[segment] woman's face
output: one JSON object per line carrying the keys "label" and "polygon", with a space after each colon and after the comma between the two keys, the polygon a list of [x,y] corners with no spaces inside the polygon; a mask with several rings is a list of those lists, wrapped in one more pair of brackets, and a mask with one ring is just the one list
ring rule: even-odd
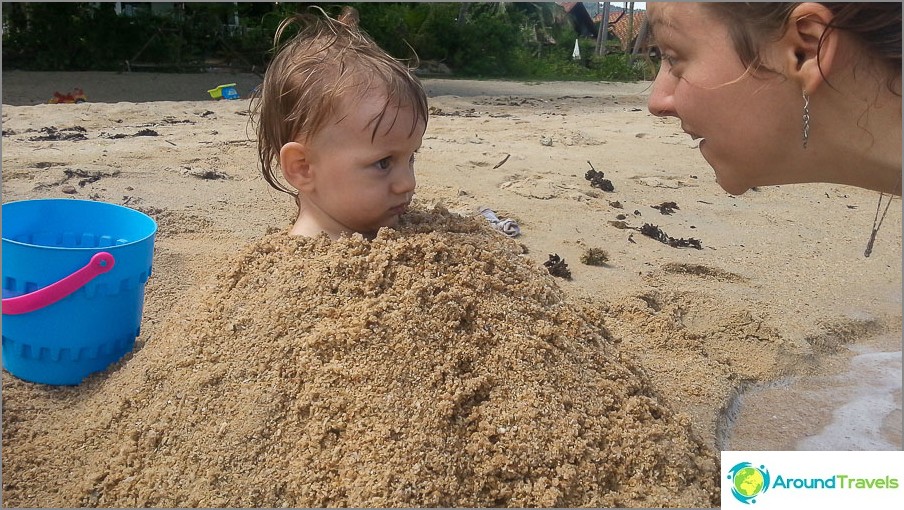
{"label": "woman's face", "polygon": [[800,88],[781,74],[779,54],[770,55],[769,48],[764,49],[765,65],[778,72],[761,71],[755,76],[748,71],[738,57],[726,26],[698,3],[652,3],[648,11],[656,42],[662,53],[662,66],[655,80],[648,104],[650,112],[658,116],[672,116],[680,119],[682,129],[694,138],[700,138],[700,153],[714,169],[718,183],[729,193],[740,194],[755,186],[801,182],[794,177],[795,161],[802,149],[802,126],[803,100]]}

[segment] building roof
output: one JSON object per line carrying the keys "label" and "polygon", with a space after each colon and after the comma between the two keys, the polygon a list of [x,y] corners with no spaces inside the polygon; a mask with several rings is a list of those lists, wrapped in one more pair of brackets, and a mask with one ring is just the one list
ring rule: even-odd
{"label": "building roof", "polygon": [[575,6],[577,4],[581,2],[557,2],[559,5],[563,7],[566,12],[567,13],[571,11]]}
{"label": "building roof", "polygon": [[[634,10],[634,20],[631,35],[628,34],[629,16],[629,12],[619,10],[617,11],[610,11],[609,15],[610,31],[617,36],[624,50],[627,50],[639,33],[644,21],[646,18],[646,11],[642,10]],[[602,21],[602,14],[598,14],[594,19],[594,23],[598,23]]]}

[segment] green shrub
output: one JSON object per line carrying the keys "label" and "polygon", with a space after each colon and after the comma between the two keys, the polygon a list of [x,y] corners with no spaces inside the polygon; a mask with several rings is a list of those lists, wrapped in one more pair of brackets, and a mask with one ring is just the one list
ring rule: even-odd
{"label": "green shrub", "polygon": [[[202,70],[208,62],[225,62],[259,70],[264,69],[271,56],[272,37],[280,21],[295,12],[309,10],[311,4],[291,3],[179,3],[171,13],[153,14],[149,8],[132,16],[115,15],[112,3],[3,3],[3,67],[34,70],[119,70],[128,59],[157,65],[156,70]],[[650,78],[653,72],[649,63],[630,63],[624,55],[595,56],[595,40],[580,38],[581,60],[571,59],[576,35],[559,6],[552,3],[351,3],[359,11],[362,28],[395,58],[444,62],[457,77],[500,78],[539,80],[597,80],[618,81]],[[236,11],[242,26],[226,30]],[[330,15],[338,15],[340,4],[323,6]],[[545,42],[547,36],[557,41],[553,46]]]}

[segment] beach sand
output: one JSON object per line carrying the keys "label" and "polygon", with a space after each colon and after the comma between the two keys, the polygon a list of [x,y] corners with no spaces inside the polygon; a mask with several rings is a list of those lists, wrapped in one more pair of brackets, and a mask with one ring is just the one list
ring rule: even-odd
{"label": "beach sand", "polygon": [[[473,218],[474,231],[436,233],[479,246],[500,260],[487,274],[512,266],[560,295],[562,325],[541,307],[520,318],[549,321],[578,353],[590,345],[577,333],[595,325],[603,358],[532,367],[487,400],[482,417],[491,417],[490,404],[501,406],[520,386],[555,393],[605,417],[610,427],[625,427],[624,452],[629,444],[652,453],[638,461],[638,472],[667,476],[654,468],[665,462],[684,485],[674,489],[675,500],[656,492],[656,481],[603,489],[582,478],[575,495],[535,472],[522,475],[534,484],[520,492],[501,483],[487,500],[410,498],[368,494],[383,478],[348,482],[347,493],[304,493],[289,502],[427,505],[622,504],[703,507],[713,502],[712,460],[720,450],[831,450],[901,449],[901,206],[896,198],[884,222],[871,257],[864,250],[876,212],[877,193],[827,184],[761,188],[733,197],[719,188],[710,169],[677,120],[655,118],[644,107],[650,83],[523,83],[424,79],[432,113],[417,164],[416,210]],[[166,399],[149,386],[193,402],[200,396],[181,339],[189,331],[203,331],[210,344],[233,345],[220,330],[199,330],[199,322],[217,324],[221,313],[211,301],[230,277],[288,227],[295,209],[289,197],[269,188],[258,172],[247,100],[213,101],[205,92],[219,84],[235,82],[243,97],[261,80],[252,74],[2,73],[2,137],[3,202],[46,197],[95,199],[133,207],[154,217],[159,226],[141,333],[134,354],[79,387],[61,389],[26,383],[3,371],[3,503],[8,506],[125,505],[166,501],[174,506],[279,503],[279,496],[222,500],[158,500],[123,481],[138,475],[165,480],[166,463],[138,462],[145,470],[131,474],[104,472],[84,460],[109,455],[108,471],[136,468],[136,458],[176,456],[176,446],[217,434],[220,424],[185,426],[191,415],[164,412]],[[654,409],[661,427],[639,418],[613,425],[612,418],[633,398],[622,392],[600,388],[614,400],[602,407],[586,401],[592,379],[576,376],[597,369],[606,382],[630,376],[647,409]],[[486,227],[477,210],[489,206],[500,218],[514,218],[522,231],[513,241]],[[208,481],[246,471],[222,466],[223,474],[200,474],[200,458],[183,449],[178,474]],[[640,233],[640,227],[654,224],[670,238],[699,240],[700,247],[674,247]],[[73,105],[44,105],[54,92],[83,87],[89,102]],[[387,254],[426,249],[426,232],[414,235],[411,247],[390,236]],[[572,279],[546,276],[543,264],[554,254],[566,260]],[[217,392],[220,405],[259,404],[263,396]],[[491,372],[511,365],[470,352],[470,364]],[[688,463],[676,464],[654,446],[664,436]],[[601,266],[581,263],[588,248],[604,249],[609,259]],[[217,385],[242,381],[228,358],[223,363]],[[604,173],[614,189],[595,188],[584,176],[591,168]],[[364,452],[362,462],[398,467],[405,454],[388,459]],[[431,351],[397,353],[393,363],[430,360]],[[309,429],[292,429],[283,421],[287,441],[311,441]],[[455,317],[489,319],[495,307],[469,309]],[[500,308],[526,299],[513,292],[492,295]],[[329,447],[304,458],[327,467]],[[462,252],[453,250],[443,267],[459,267]],[[369,395],[382,396],[380,388],[352,395],[340,406]],[[425,418],[422,432],[449,433]],[[336,247],[295,254],[314,260]],[[505,472],[479,471],[486,480],[505,480]],[[521,437],[517,444],[526,448],[547,436]],[[276,289],[293,277],[269,275]],[[527,338],[544,334],[529,327],[517,333]],[[541,461],[525,452],[522,468]],[[397,331],[400,346],[418,343]],[[357,311],[384,310],[378,300]],[[135,409],[118,392],[134,392]],[[253,464],[253,452],[232,459]],[[475,466],[487,452],[471,451]],[[315,381],[326,381],[322,372],[307,373]],[[461,384],[489,384],[462,376]],[[426,473],[409,481],[437,481]],[[515,422],[530,415],[509,410]],[[266,302],[251,322],[264,319]],[[363,435],[361,423],[345,425]]]}

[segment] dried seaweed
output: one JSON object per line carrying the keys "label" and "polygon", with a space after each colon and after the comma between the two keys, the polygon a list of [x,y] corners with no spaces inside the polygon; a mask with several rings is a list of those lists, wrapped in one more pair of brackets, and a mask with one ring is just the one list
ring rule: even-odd
{"label": "dried seaweed", "polygon": [[604,266],[609,259],[609,255],[605,250],[598,248],[588,248],[582,255],[580,259],[583,264],[594,266]]}
{"label": "dried seaweed", "polygon": [[608,192],[614,191],[614,186],[610,180],[604,178],[604,173],[596,170],[591,163],[587,161],[588,165],[592,168],[585,173],[585,179],[590,180],[591,187],[595,187]]}
{"label": "dried seaweed", "polygon": [[657,240],[672,247],[691,247],[702,250],[702,241],[692,238],[685,239],[681,238],[676,239],[668,235],[657,226],[652,224],[646,223],[639,230],[642,234]]}
{"label": "dried seaweed", "polygon": [[548,260],[543,264],[552,276],[560,277],[569,280],[573,279],[571,273],[564,259],[557,254],[550,254]]}
{"label": "dried seaweed", "polygon": [[653,208],[659,210],[661,214],[666,215],[672,215],[675,211],[680,209],[676,202],[662,202],[662,204],[650,206]]}
{"label": "dried seaweed", "polygon": [[58,129],[52,126],[41,128],[40,132],[45,133],[44,135],[31,137],[28,139],[31,141],[73,141],[86,140],[86,129],[80,126],[76,126],[69,128]]}

